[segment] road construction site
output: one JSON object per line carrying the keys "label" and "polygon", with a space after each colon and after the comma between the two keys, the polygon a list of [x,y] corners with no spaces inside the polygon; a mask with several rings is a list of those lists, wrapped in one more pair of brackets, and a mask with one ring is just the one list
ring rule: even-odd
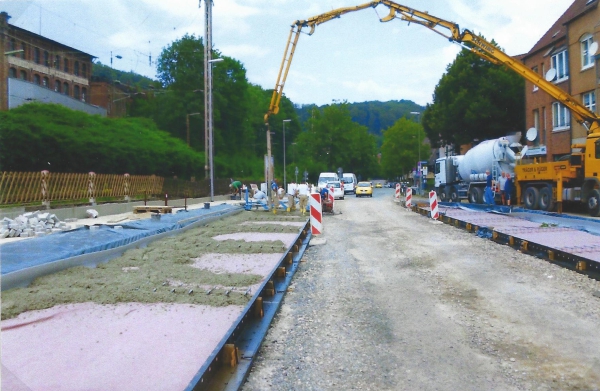
{"label": "road construction site", "polygon": [[[210,390],[319,389],[515,389],[565,390],[600,389],[598,346],[591,337],[600,322],[600,283],[588,277],[595,266],[592,243],[585,248],[583,237],[597,238],[597,221],[537,213],[535,221],[519,210],[475,210],[443,203],[440,220],[430,219],[427,201],[416,197],[414,210],[394,201],[393,189],[375,189],[373,199],[350,197],[335,202],[335,213],[323,215],[324,232],[317,238],[311,236],[306,218],[298,212],[245,211],[240,201],[192,205],[169,213],[144,216],[128,213],[79,220],[76,242],[85,246],[107,236],[119,245],[74,255],[37,264],[45,249],[71,247],[63,242],[52,248],[48,243],[70,233],[10,240],[0,246],[3,261],[2,282],[25,287],[2,291],[3,385],[16,390],[58,389],[74,390],[93,385],[105,389]],[[18,261],[4,271],[4,249],[24,242],[34,255],[19,268]],[[548,234],[556,253],[538,249],[541,234]],[[576,254],[571,269],[563,267],[562,253]],[[12,257],[26,258],[25,253],[11,249]],[[124,238],[123,230],[137,233]]]}

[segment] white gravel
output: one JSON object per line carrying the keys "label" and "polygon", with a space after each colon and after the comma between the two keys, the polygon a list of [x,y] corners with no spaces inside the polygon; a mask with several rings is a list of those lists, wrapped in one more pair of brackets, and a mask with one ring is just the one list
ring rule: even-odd
{"label": "white gravel", "polygon": [[393,189],[375,189],[373,200],[350,197],[336,203],[336,216],[324,215],[324,245],[309,248],[279,313],[270,330],[243,390],[600,390],[600,340],[596,337],[600,326],[599,283],[584,276],[458,229],[405,210],[393,201]]}

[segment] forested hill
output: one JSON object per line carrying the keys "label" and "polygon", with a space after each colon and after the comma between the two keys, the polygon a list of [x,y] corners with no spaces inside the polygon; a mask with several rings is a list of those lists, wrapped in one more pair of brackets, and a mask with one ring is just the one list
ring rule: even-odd
{"label": "forested hill", "polygon": [[[410,112],[423,112],[425,108],[409,100],[401,100],[399,101],[388,101],[386,102],[372,101],[356,103],[348,103],[348,105],[353,121],[368,127],[370,133],[377,136],[381,136],[382,131],[393,125],[398,119],[404,116],[411,117]],[[312,116],[312,109],[320,110],[325,106],[307,105],[297,105],[296,109],[300,122],[303,123]]]}

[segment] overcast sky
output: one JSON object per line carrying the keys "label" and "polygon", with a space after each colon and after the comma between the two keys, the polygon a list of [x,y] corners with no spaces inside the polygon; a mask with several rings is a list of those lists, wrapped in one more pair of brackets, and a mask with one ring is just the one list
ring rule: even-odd
{"label": "overcast sky", "polygon": [[[301,35],[284,91],[294,103],[323,105],[339,99],[354,102],[408,99],[422,105],[431,102],[435,85],[461,48],[421,26],[396,20],[381,24],[378,19],[387,15],[387,8],[380,6],[348,14],[318,26],[313,36]],[[132,71],[152,78],[156,77],[155,61],[164,48],[187,33],[203,37],[205,1],[186,0],[0,0],[0,11],[7,11],[12,18],[9,23],[60,42],[95,56],[99,62],[110,66],[112,53],[113,68],[125,71]],[[213,45],[223,54],[241,61],[246,68],[249,81],[266,89],[274,88],[291,23],[299,19],[305,19],[336,8],[362,4],[365,0],[213,0]],[[526,54],[574,0],[403,0],[398,3],[429,13],[497,41],[508,55]]]}

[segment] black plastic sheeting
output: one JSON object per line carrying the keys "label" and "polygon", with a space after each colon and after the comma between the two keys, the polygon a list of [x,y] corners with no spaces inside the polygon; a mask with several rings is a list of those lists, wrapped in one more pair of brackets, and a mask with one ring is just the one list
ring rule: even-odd
{"label": "black plastic sheeting", "polygon": [[117,229],[109,225],[99,225],[99,229],[90,229],[88,226],[74,230],[56,233],[46,236],[38,237],[5,244],[0,247],[1,275],[76,256],[115,248],[132,243],[144,238],[166,232],[178,230],[206,217],[226,213],[239,208],[238,206],[223,204],[208,209],[180,210],[172,214],[161,214],[152,218],[119,224],[123,229]]}

